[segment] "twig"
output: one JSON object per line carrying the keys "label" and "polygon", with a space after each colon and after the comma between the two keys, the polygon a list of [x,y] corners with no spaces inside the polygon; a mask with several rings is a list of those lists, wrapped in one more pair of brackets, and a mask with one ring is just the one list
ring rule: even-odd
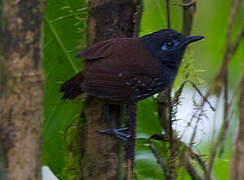
{"label": "twig", "polygon": [[[183,145],[184,144],[185,147],[190,157],[187,158],[191,161],[191,157],[192,158],[197,161],[202,169],[203,169],[205,175],[207,173],[207,169],[205,161],[199,156],[201,155],[199,155],[195,152],[192,150],[193,149],[189,147],[182,142],[180,141]],[[194,170],[197,171],[193,174],[198,174],[199,176],[199,178],[203,176],[200,174],[202,173],[198,172],[198,169]],[[192,162],[191,164],[193,165],[190,165],[194,167],[195,165],[194,166]]]}
{"label": "twig", "polygon": [[164,91],[159,93],[158,97],[156,99],[157,104],[158,118],[160,122],[161,126],[164,130],[168,137],[169,137],[169,118],[168,120],[169,116],[168,113],[169,113],[168,109],[168,105],[167,90]]}
{"label": "twig", "polygon": [[[240,34],[237,37],[233,46],[231,44],[231,34],[234,22],[237,12],[236,12],[238,8],[240,5],[241,0],[233,0],[236,1],[232,3],[228,28],[227,30],[227,34],[226,39],[227,37],[226,49],[225,53],[220,70],[219,71],[215,78],[214,83],[209,87],[204,99],[203,100],[199,106],[199,107],[195,112],[191,118],[191,121],[195,118],[198,113],[201,114],[202,114],[203,110],[203,107],[206,102],[207,99],[211,93],[213,91],[217,92],[218,95],[222,86],[222,81],[224,80],[223,76],[224,77],[227,70],[227,66],[232,57],[236,51],[239,45],[244,33],[243,32],[244,30],[242,30]],[[194,132],[193,135],[195,135]]]}
{"label": "twig", "polygon": [[185,7],[189,7],[195,4],[196,2],[196,0],[190,0],[188,3],[186,0],[182,0],[184,1],[180,4],[180,6]]}
{"label": "twig", "polygon": [[[185,158],[186,162],[185,166],[189,174],[192,178],[193,180],[194,178],[197,179],[202,180],[203,175],[201,173],[196,167],[195,169],[195,165],[192,161],[192,158],[196,160],[202,168],[205,173],[206,169],[206,165],[203,159],[198,154],[194,152],[183,142],[176,137],[175,138],[175,147],[176,145],[178,150],[182,145],[184,147],[182,155],[184,160]],[[165,163],[158,152],[155,147],[151,142],[151,138],[152,139],[160,141],[167,142],[169,141],[166,136],[154,134],[148,140],[149,146],[150,144],[153,146],[150,146],[151,149],[160,166],[164,171],[164,172],[167,171],[165,174],[169,173],[168,169]],[[177,154],[176,156],[178,156]]]}
{"label": "twig", "polygon": [[192,28],[194,14],[196,10],[196,1],[194,0],[182,0],[182,4],[181,5],[183,8],[183,16],[182,33],[185,35],[190,35]]}
{"label": "twig", "polygon": [[244,37],[244,29],[242,29],[241,33],[238,35],[232,47],[233,48],[230,48],[231,44],[231,35],[232,29],[236,15],[238,7],[240,6],[241,0],[236,0],[235,3],[231,3],[233,4],[231,5],[235,7],[231,7],[231,16],[229,20],[228,31],[227,29],[227,34],[226,39],[227,37],[226,49],[225,54],[223,59],[222,64],[219,71],[215,77],[213,82],[216,82],[209,87],[205,96],[203,97],[205,97],[200,105],[200,107],[196,110],[191,119],[193,119],[199,111],[200,110],[202,109],[207,99],[212,92],[213,91],[217,92],[217,95],[220,90],[222,86],[221,80],[229,62],[235,53],[238,48],[240,44],[240,42]]}
{"label": "twig", "polygon": [[198,93],[203,99],[206,103],[207,101],[207,103],[210,107],[212,110],[213,111],[215,111],[215,109],[208,100],[207,97],[204,96],[198,88],[193,82],[189,81],[190,84],[195,88]]}
{"label": "twig", "polygon": [[239,8],[240,8],[241,2],[243,0],[232,0],[231,8],[230,11],[229,22],[227,30],[226,38],[227,42],[226,44],[227,48],[229,46],[230,48],[231,42],[231,37],[234,24],[237,13]]}
{"label": "twig", "polygon": [[187,83],[191,84],[193,87],[197,92],[203,99],[203,100],[207,102],[207,103],[210,107],[212,110],[213,111],[215,111],[215,108],[213,106],[203,94],[200,90],[196,85],[195,83],[189,80],[184,81],[181,85],[181,86],[177,91],[175,94],[175,96],[173,100],[173,103],[177,102],[185,85]]}
{"label": "twig", "polygon": [[167,24],[168,30],[171,26],[170,25],[170,0],[166,0],[166,4],[167,14]]}
{"label": "twig", "polygon": [[[180,88],[176,93],[176,95],[173,101],[171,101],[170,91],[172,89],[170,88],[167,89],[167,93],[165,92],[160,93],[158,99],[157,97],[158,110],[159,118],[167,137],[169,137],[170,145],[170,161],[171,159],[170,166],[170,175],[172,176],[173,172],[171,167],[176,168],[172,166],[175,164],[171,161],[173,160],[174,161],[177,157],[177,153],[176,148],[183,144],[182,143],[177,137],[172,127],[172,122],[173,124],[172,117],[173,119],[172,105],[178,102],[181,93],[184,86],[186,82],[184,82]],[[195,167],[194,169],[194,164],[190,161],[191,157],[187,156],[188,167],[186,168],[191,176],[194,178],[195,177],[199,177],[200,180],[201,178],[200,177],[201,175]],[[169,0],[166,0],[168,28],[170,28],[170,13]],[[204,167],[202,168],[206,170],[204,162],[200,158],[199,156],[195,156],[199,158],[196,158],[200,163],[201,161],[200,165]],[[193,85],[194,83],[192,84],[195,89],[198,89],[197,91],[200,95],[202,98],[203,96],[199,89],[195,86]],[[188,23],[187,28],[187,29],[191,29],[192,27],[192,23]],[[191,1],[194,5],[195,7],[195,1]],[[205,99],[210,105],[212,107],[210,103]],[[192,13],[192,18],[194,14],[195,13]],[[153,154],[156,156],[159,154]],[[159,157],[156,159],[159,159],[160,155]],[[166,167],[168,166],[164,166],[164,168]],[[162,163],[161,166],[163,166]]]}
{"label": "twig", "polygon": [[219,94],[222,85],[224,82],[224,118],[220,134],[218,139],[211,150],[209,163],[207,172],[206,177],[206,179],[210,179],[210,177],[214,162],[217,150],[221,144],[222,144],[225,139],[226,135],[229,125],[229,121],[228,117],[229,113],[228,94],[228,83],[227,68],[228,64],[239,45],[241,40],[243,36],[243,29],[241,32],[237,37],[235,41],[234,45],[232,45],[231,40],[232,31],[235,20],[238,10],[240,6],[241,0],[233,0],[232,3],[230,10],[230,14],[229,23],[226,36],[226,49],[223,61],[220,69],[215,79],[216,86],[214,88],[214,83],[211,89],[210,87],[208,92],[209,94],[212,89],[212,88]]}
{"label": "twig", "polygon": [[190,157],[188,156],[187,156],[188,158],[186,160],[186,168],[188,172],[192,179],[197,180],[204,180],[204,178],[197,168],[195,168],[195,166],[192,162]]}
{"label": "twig", "polygon": [[175,114],[173,112],[173,105],[171,99],[171,95],[172,85],[174,84],[171,84],[169,88],[167,90],[167,94],[168,110],[168,115],[169,131],[169,136],[170,152],[170,159],[169,157],[170,165],[170,172],[171,176],[174,176],[175,171],[176,167],[175,161],[176,159],[176,153],[177,155],[176,149],[177,149],[174,144],[175,144],[174,132],[173,127],[173,117],[175,117]]}
{"label": "twig", "polygon": [[173,148],[174,142],[173,133],[173,129],[172,124],[173,126],[172,117],[173,119],[172,114],[172,109],[171,96],[171,92],[172,86],[170,88],[169,87],[167,92],[168,100],[168,109],[169,113],[168,111],[169,118],[168,116],[169,122],[169,137],[171,149],[170,147],[171,151]]}
{"label": "twig", "polygon": [[[203,113],[203,109],[201,109],[201,110],[197,117],[195,126],[191,137],[190,144],[190,148],[192,149],[194,142],[194,140],[196,136],[198,126],[200,121],[201,121],[201,116],[202,118],[204,111]],[[195,118],[194,116],[192,119]]]}
{"label": "twig", "polygon": [[167,166],[163,159],[161,157],[156,148],[151,141],[151,139],[148,139],[148,143],[151,150],[157,160],[158,163],[164,172],[165,179],[175,180],[174,179],[176,178],[173,178],[170,174]]}
{"label": "twig", "polygon": [[202,168],[205,174],[206,174],[207,170],[205,161],[196,153],[194,152],[189,148],[190,151],[192,156],[199,164]]}
{"label": "twig", "polygon": [[[189,80],[187,80],[183,82],[180,87],[176,92],[174,97],[172,105],[173,104],[174,104],[178,102],[183,89],[186,84],[187,83],[191,84],[193,87],[197,92],[203,99],[204,102],[207,102],[212,110],[215,111],[215,108],[213,106],[208,100],[201,92],[197,86],[196,87],[195,83]],[[202,109],[198,116],[195,128],[194,129],[192,137],[190,143],[192,148],[193,142],[195,137],[198,124],[200,122],[203,111],[203,109]],[[191,121],[196,117],[197,113],[195,113],[192,117],[190,121]]]}
{"label": "twig", "polygon": [[232,45],[231,38],[233,27],[238,10],[241,4],[241,1],[243,0],[233,0],[231,5],[230,12],[229,22],[228,25],[226,37],[226,48],[224,56],[221,67],[220,67],[219,71],[216,76],[214,82],[208,91],[208,93],[209,95],[212,91],[218,93],[216,94],[220,94],[220,91],[222,87],[222,85],[224,81],[224,75],[227,70],[227,67],[235,52],[240,43],[240,42],[243,37],[243,30],[242,28],[242,32],[238,35],[234,44],[235,45]]}
{"label": "twig", "polygon": [[229,112],[228,95],[228,89],[227,72],[225,75],[224,96],[224,118],[220,134],[219,133],[219,137],[217,141],[214,145],[211,150],[209,161],[207,179],[209,179],[210,174],[212,170],[218,147],[222,144],[225,139],[226,135],[229,125],[229,121],[228,116]]}
{"label": "twig", "polygon": [[[236,141],[235,142],[235,148],[232,159],[232,165],[231,170],[232,168],[231,175],[231,179],[234,180],[240,180],[243,178],[244,174],[243,170],[244,164],[244,152],[243,148],[244,144],[243,142],[244,136],[244,74],[242,74],[242,77],[240,85],[240,89],[241,89],[239,106],[240,108],[240,115],[239,124]],[[244,63],[243,66],[244,68]]]}
{"label": "twig", "polygon": [[192,179],[203,179],[203,176],[201,172],[199,172],[199,170],[195,168],[195,164],[193,162],[192,164],[192,159],[196,160],[199,164],[200,166],[203,170],[206,175],[206,164],[204,160],[195,152],[183,142],[181,141],[179,141],[179,145],[180,144],[185,147],[184,158],[186,159],[186,163],[188,163],[187,166],[188,166],[187,169],[189,174],[191,175]]}
{"label": "twig", "polygon": [[[229,103],[229,107],[232,107],[234,103],[235,99],[238,99],[236,97],[240,92],[242,89],[242,78],[241,78],[238,84],[236,89],[234,90],[233,95]],[[243,59],[243,64],[244,64],[244,60]],[[244,65],[243,66],[244,69]]]}
{"label": "twig", "polygon": [[236,38],[232,46],[231,54],[234,55],[239,46],[239,45],[241,41],[244,37],[244,27],[242,30]]}

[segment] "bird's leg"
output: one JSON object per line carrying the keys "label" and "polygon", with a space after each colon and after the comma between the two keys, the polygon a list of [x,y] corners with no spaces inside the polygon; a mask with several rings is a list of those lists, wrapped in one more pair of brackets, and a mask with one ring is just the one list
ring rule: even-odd
{"label": "bird's leg", "polygon": [[103,109],[104,111],[104,115],[106,120],[109,124],[110,128],[108,129],[103,130],[99,130],[98,132],[104,134],[111,134],[115,136],[117,138],[121,140],[126,141],[127,141],[129,137],[130,139],[130,135],[128,135],[122,132],[128,130],[127,126],[126,128],[121,128],[117,129],[113,128],[112,121],[110,120],[109,105],[105,104],[104,105],[104,109]]}

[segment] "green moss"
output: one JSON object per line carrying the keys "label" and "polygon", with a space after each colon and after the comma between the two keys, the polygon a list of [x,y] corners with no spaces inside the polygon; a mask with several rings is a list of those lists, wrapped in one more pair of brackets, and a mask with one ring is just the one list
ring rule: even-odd
{"label": "green moss", "polygon": [[69,126],[64,134],[64,137],[63,137],[65,145],[65,152],[64,154],[65,166],[61,173],[62,180],[63,179],[69,180],[80,179],[81,177],[81,173],[80,169],[81,169],[80,163],[81,155],[81,135],[80,130],[81,132],[82,124],[81,119],[77,119],[74,123]]}

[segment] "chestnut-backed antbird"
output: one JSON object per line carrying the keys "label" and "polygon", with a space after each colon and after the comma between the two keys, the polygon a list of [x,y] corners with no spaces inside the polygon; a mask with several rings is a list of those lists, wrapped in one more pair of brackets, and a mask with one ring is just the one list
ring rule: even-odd
{"label": "chestnut-backed antbird", "polygon": [[137,38],[117,38],[98,42],[79,52],[75,57],[80,57],[85,59],[85,66],[83,70],[61,86],[60,91],[63,92],[63,99],[72,99],[84,93],[105,100],[110,103],[122,104],[130,102],[136,102],[151,96],[167,88],[173,81],[177,73],[183,55],[187,45],[192,42],[197,41],[203,38],[203,36],[186,36],[171,29],[165,29]]}

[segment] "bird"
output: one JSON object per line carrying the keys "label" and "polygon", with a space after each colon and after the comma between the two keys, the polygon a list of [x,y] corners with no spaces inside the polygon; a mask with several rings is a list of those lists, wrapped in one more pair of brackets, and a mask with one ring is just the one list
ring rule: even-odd
{"label": "bird", "polygon": [[80,58],[84,58],[85,65],[83,70],[67,81],[61,86],[60,90],[63,94],[62,99],[66,99],[70,100],[75,98],[84,93],[104,100],[109,103],[122,104],[140,101],[164,90],[173,82],[180,66],[184,52],[188,44],[203,39],[203,36],[186,36],[172,29],[163,29],[146,35],[139,38],[117,38],[101,41],[91,45],[78,53],[75,57]]}
{"label": "bird", "polygon": [[[104,100],[107,104],[123,104],[134,103],[147,98],[166,89],[174,80],[182,60],[187,45],[193,42],[203,39],[203,36],[186,36],[172,29],[163,29],[149,34],[148,34],[139,38],[117,38],[101,41],[91,45],[79,52],[76,56],[78,58],[84,58],[84,66],[83,70],[61,85],[60,91],[63,93],[62,99],[71,100],[85,93],[88,95]],[[126,127],[118,129],[112,128],[97,131],[104,134],[111,134],[125,142],[131,136],[122,132],[128,129]]]}

